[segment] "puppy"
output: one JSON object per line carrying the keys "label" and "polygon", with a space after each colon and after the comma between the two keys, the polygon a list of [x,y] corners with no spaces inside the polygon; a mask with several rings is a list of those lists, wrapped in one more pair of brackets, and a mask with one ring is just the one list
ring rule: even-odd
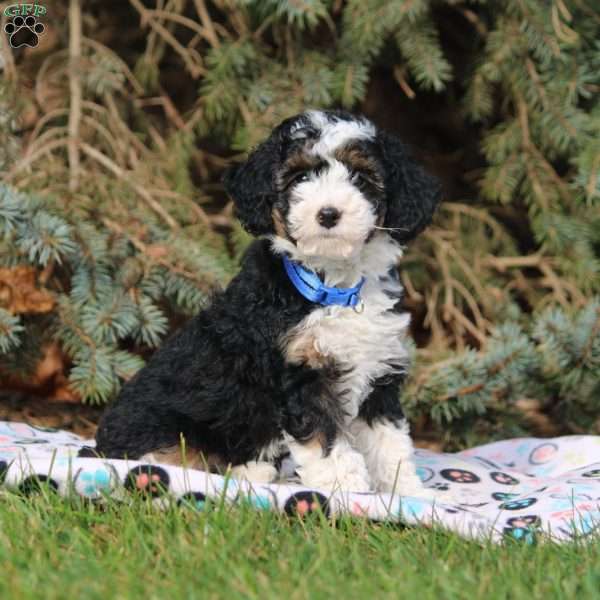
{"label": "puppy", "polygon": [[403,247],[429,224],[440,196],[440,186],[410,156],[404,144],[363,118],[335,111],[309,111],[282,122],[245,162],[229,172],[224,181],[244,228],[258,237],[246,252],[240,272],[211,304],[164,344],[141,371],[125,385],[116,401],[105,412],[97,433],[97,451],[106,456],[181,463],[181,440],[185,440],[186,464],[193,466],[231,467],[233,476],[259,482],[275,481],[282,458],[291,457],[303,485],[331,490],[335,487],[356,492],[395,490],[406,495],[427,496],[415,471],[412,443],[399,401],[399,391],[407,370],[407,353],[404,343],[410,317],[401,310],[402,289],[396,269]]}

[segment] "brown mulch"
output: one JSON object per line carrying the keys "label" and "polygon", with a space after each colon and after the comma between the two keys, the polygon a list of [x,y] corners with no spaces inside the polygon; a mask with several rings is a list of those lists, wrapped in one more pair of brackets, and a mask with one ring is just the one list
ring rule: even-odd
{"label": "brown mulch", "polygon": [[[90,406],[79,403],[69,402],[50,401],[46,398],[33,396],[22,392],[0,390],[0,420],[29,423],[35,425],[60,429],[71,431],[88,439],[92,439],[95,435],[97,425],[104,408],[100,406]],[[442,451],[442,445],[439,440],[418,436],[414,441],[417,447],[425,448],[435,451]]]}
{"label": "brown mulch", "polygon": [[103,407],[90,406],[78,403],[68,402],[49,401],[45,398],[33,396],[27,393],[0,390],[0,420],[23,422],[35,425],[68,430],[89,439],[94,437],[98,421],[103,411]]}

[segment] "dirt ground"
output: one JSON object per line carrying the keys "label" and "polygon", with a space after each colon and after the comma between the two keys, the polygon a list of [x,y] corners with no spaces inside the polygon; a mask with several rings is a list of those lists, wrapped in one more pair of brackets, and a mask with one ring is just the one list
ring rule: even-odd
{"label": "dirt ground", "polygon": [[32,424],[69,430],[86,438],[93,438],[96,430],[98,421],[104,408],[84,405],[79,403],[52,401],[20,392],[0,390],[0,420],[27,422]]}
{"label": "dirt ground", "polygon": [[[88,439],[94,438],[98,422],[104,409],[102,406],[90,406],[74,402],[63,402],[35,396],[21,392],[0,390],[0,420],[23,422],[46,427],[52,427],[71,431]],[[418,436],[413,440],[417,447],[426,448],[436,451],[441,451],[443,445],[438,441],[430,437]]]}

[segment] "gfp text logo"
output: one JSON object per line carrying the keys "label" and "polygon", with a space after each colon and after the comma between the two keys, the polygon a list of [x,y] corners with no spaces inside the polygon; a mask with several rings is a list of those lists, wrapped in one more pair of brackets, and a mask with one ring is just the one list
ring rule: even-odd
{"label": "gfp text logo", "polygon": [[47,13],[46,7],[38,4],[14,4],[5,8],[3,14],[11,19],[4,25],[4,30],[9,38],[9,43],[11,47],[16,48],[23,46],[27,46],[33,48],[37,46],[39,41],[39,36],[43,34],[45,30],[44,24],[40,22],[39,18]]}

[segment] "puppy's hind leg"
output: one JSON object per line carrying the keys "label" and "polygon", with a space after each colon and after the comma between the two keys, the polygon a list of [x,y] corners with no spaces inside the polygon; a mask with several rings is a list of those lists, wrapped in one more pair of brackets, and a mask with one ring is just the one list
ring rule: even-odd
{"label": "puppy's hind leg", "polygon": [[127,458],[133,460],[162,448],[176,447],[179,442],[179,433],[175,424],[154,411],[150,402],[140,401],[126,387],[116,401],[106,409],[99,424],[96,434],[96,453],[109,458]]}

